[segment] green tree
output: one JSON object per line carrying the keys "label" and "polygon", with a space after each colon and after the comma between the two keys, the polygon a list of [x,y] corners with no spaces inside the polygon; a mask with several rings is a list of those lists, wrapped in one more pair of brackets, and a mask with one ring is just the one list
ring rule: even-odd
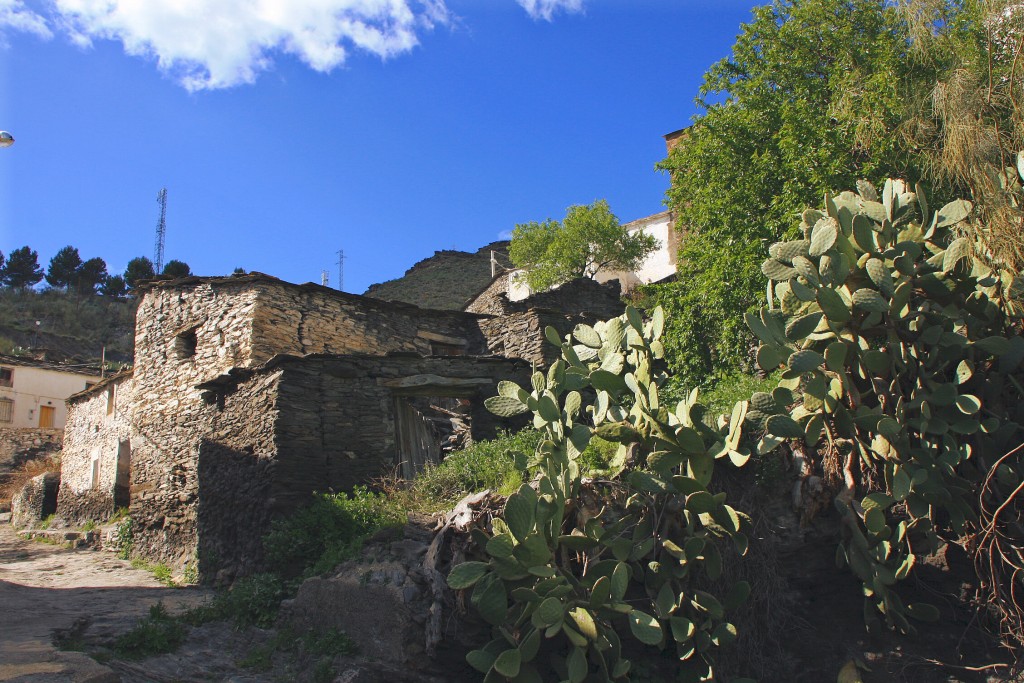
{"label": "green tree", "polygon": [[124,275],[125,282],[129,289],[134,289],[140,281],[151,279],[155,277],[155,273],[153,264],[146,256],[140,256],[128,262]]}
{"label": "green tree", "polygon": [[126,295],[128,288],[124,278],[120,275],[108,275],[100,286],[99,293],[104,296],[115,298],[119,298]]}
{"label": "green tree", "polygon": [[3,273],[3,283],[7,286],[16,289],[30,288],[42,280],[44,276],[43,271],[38,262],[38,253],[26,246],[13,250],[8,256],[6,266]]}
{"label": "green tree", "polygon": [[68,290],[75,284],[78,270],[83,263],[77,248],[70,245],[60,249],[50,261],[45,277],[46,282],[52,287],[60,289]]}
{"label": "green tree", "polygon": [[526,282],[534,291],[541,291],[581,277],[591,277],[602,268],[621,270],[636,270],[647,256],[658,248],[658,239],[641,232],[628,233],[622,226],[604,199],[591,204],[570,206],[563,221],[550,220],[516,225],[508,252],[514,265],[526,271]]}
{"label": "green tree", "polygon": [[187,263],[179,260],[170,260],[165,266],[162,273],[163,276],[174,278],[191,276],[191,270]]}
{"label": "green tree", "polygon": [[107,267],[105,261],[101,258],[95,257],[85,261],[78,269],[75,276],[75,288],[81,294],[92,294],[96,293],[98,287],[102,286],[108,278]]}
{"label": "green tree", "polygon": [[[953,52],[938,49],[937,26],[953,32],[960,24],[951,3],[929,1],[931,20],[927,54],[918,49],[905,6],[884,0],[778,0],[754,10],[753,21],[744,25],[730,56],[713,65],[706,74],[698,96],[699,115],[660,167],[672,175],[667,201],[683,234],[677,282],[647,290],[652,300],[669,310],[670,363],[682,384],[707,384],[717,374],[743,367],[750,356],[751,338],[739,322],[743,313],[765,298],[760,267],[769,244],[792,233],[793,218],[804,206],[819,204],[824,193],[853,185],[863,177],[903,177],[913,183],[923,177],[928,163],[904,128],[939,75],[956,59]],[[950,191],[949,184],[938,187],[939,200]],[[925,0],[910,0],[923,13]]]}

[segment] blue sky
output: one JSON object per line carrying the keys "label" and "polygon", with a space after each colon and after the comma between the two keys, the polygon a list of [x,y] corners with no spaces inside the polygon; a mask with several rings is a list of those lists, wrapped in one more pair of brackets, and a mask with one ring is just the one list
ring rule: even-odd
{"label": "blue sky", "polygon": [[44,0],[0,0],[0,128],[15,134],[16,145],[0,151],[0,252],[27,244],[38,251],[42,266],[67,243],[77,247],[83,258],[102,256],[113,274],[137,255],[153,256],[159,188],[168,188],[166,259],[184,259],[198,275],[221,275],[241,266],[297,282],[318,281],[325,268],[338,286],[337,250],[346,251],[344,290],[360,293],[370,284],[398,277],[412,264],[440,249],[475,250],[523,222],[563,217],[567,206],[605,198],[623,223],[661,210],[667,179],[653,167],[665,155],[662,135],[688,125],[702,73],[726,54],[755,3],[737,0],[389,0]]}

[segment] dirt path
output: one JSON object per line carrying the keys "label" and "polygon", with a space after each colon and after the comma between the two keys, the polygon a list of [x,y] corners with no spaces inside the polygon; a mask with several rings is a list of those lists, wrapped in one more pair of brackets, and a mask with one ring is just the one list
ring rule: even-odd
{"label": "dirt path", "polygon": [[154,603],[161,600],[170,610],[197,603],[207,598],[208,591],[194,588],[176,589],[163,586],[148,572],[131,568],[130,564],[107,552],[86,549],[70,550],[42,543],[23,540],[7,524],[0,525],[0,682],[67,683],[97,683],[122,680],[118,674],[81,653],[60,651],[53,644],[54,632],[73,628],[87,619],[91,633],[109,633],[111,638],[132,628]]}

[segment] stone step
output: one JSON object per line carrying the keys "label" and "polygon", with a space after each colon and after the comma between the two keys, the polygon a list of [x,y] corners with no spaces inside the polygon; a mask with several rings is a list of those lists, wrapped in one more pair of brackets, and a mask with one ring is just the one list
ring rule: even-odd
{"label": "stone step", "polygon": [[101,535],[95,530],[88,531],[66,530],[36,529],[27,529],[18,532],[21,537],[30,540],[40,540],[57,545],[68,545],[73,548],[82,548],[97,545]]}

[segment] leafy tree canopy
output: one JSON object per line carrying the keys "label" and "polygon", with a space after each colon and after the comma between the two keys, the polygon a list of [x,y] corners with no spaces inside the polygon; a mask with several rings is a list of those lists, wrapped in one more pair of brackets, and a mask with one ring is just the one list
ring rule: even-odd
{"label": "leafy tree canopy", "polygon": [[79,268],[76,273],[75,287],[80,294],[92,294],[96,292],[98,287],[104,284],[108,276],[106,262],[101,258],[95,257],[85,261]]}
{"label": "leafy tree canopy", "polygon": [[526,271],[526,282],[534,291],[541,291],[581,277],[590,277],[603,267],[621,270],[636,270],[647,256],[658,248],[658,239],[641,232],[629,233],[622,227],[605,200],[599,200],[589,205],[570,206],[564,221],[549,220],[516,225],[508,253],[514,265]]}
{"label": "leafy tree canopy", "polygon": [[191,270],[187,263],[179,260],[170,260],[165,266],[161,275],[174,278],[185,277],[191,275]]}
{"label": "leafy tree canopy", "polygon": [[78,249],[70,245],[60,249],[50,261],[45,277],[46,282],[52,287],[67,290],[75,284],[78,270],[82,262]]}
{"label": "leafy tree canopy", "polygon": [[[742,367],[750,356],[751,338],[735,321],[765,297],[759,267],[771,242],[793,235],[793,218],[804,206],[820,204],[823,193],[851,186],[864,177],[901,177],[913,184],[935,169],[935,162],[920,151],[934,142],[939,128],[922,113],[931,108],[932,90],[943,75],[963,61],[972,25],[966,3],[926,0],[893,3],[883,0],[778,0],[754,10],[752,22],[744,25],[730,56],[713,65],[706,74],[697,101],[700,112],[661,166],[673,176],[666,203],[675,212],[677,226],[684,231],[677,283],[646,290],[669,313],[670,365],[684,385],[705,384],[716,374]],[[939,202],[961,187],[948,176],[933,182]]]}
{"label": "leafy tree canopy", "polygon": [[7,263],[3,273],[3,283],[11,288],[21,289],[31,287],[41,281],[44,276],[43,271],[38,262],[38,253],[26,246],[13,250],[8,256]]}
{"label": "leafy tree canopy", "polygon": [[134,289],[140,281],[145,280],[152,279],[155,275],[153,264],[146,256],[140,256],[128,262],[124,275],[124,279],[129,289]]}
{"label": "leafy tree canopy", "polygon": [[100,286],[99,291],[103,296],[118,298],[125,296],[128,288],[124,278],[120,275],[108,275]]}

